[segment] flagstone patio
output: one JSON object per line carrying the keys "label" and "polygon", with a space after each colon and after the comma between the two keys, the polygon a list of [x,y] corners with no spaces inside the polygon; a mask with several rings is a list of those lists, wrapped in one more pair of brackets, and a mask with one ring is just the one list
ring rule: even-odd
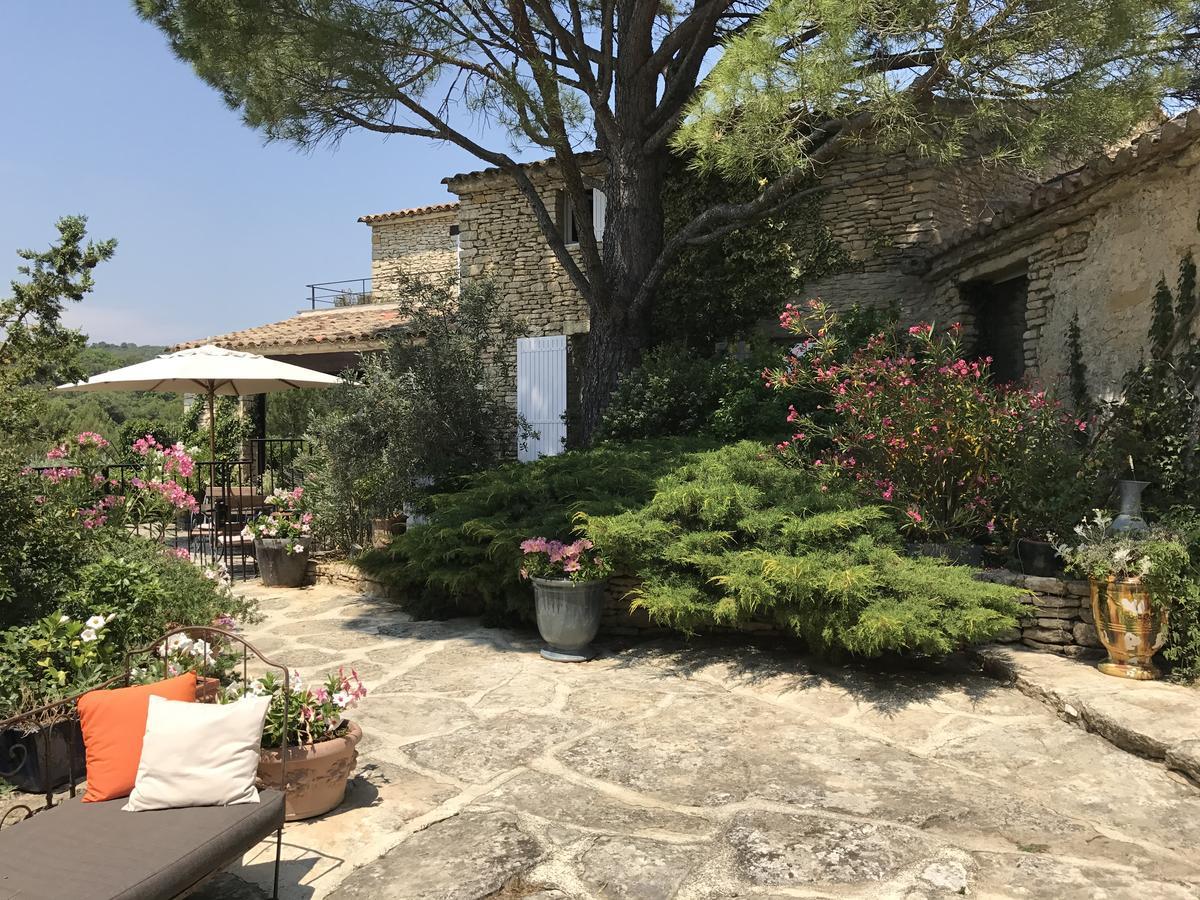
{"label": "flagstone patio", "polygon": [[[731,645],[609,642],[595,662],[574,666],[541,660],[536,635],[485,628],[473,621],[414,622],[390,605],[334,586],[274,591],[251,585],[267,616],[250,634],[260,649],[310,676],[341,665],[356,667],[372,691],[357,715],[366,735],[346,804],[320,821],[289,824],[285,832],[284,898],[638,898],[933,897],[1192,898],[1200,895],[1200,790],[1185,779],[1059,720],[1044,705],[1009,687],[961,669],[895,673],[814,667],[792,654]],[[273,849],[265,845],[201,892],[206,900],[267,897]]]}

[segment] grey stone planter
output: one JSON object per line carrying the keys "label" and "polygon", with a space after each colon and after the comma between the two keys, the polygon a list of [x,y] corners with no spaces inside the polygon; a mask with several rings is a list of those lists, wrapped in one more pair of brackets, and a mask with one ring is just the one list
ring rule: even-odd
{"label": "grey stone planter", "polygon": [[547,659],[563,662],[584,662],[594,657],[590,644],[598,631],[604,603],[606,581],[576,582],[565,580],[533,578],[538,629],[548,646],[540,652]]}
{"label": "grey stone planter", "polygon": [[[263,585],[273,587],[299,587],[305,583],[311,538],[305,537],[297,539],[289,540],[274,538],[259,538],[254,541],[256,559]],[[305,549],[301,552],[288,552],[297,544],[301,544]]]}

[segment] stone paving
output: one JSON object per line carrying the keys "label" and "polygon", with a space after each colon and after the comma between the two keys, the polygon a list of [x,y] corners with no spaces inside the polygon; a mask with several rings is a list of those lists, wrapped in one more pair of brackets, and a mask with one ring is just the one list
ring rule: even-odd
{"label": "stone paving", "polygon": [[[1184,778],[1061,721],[1039,701],[960,667],[896,673],[812,666],[793,654],[729,645],[604,642],[601,658],[579,666],[541,660],[536,635],[482,627],[474,621],[414,622],[390,605],[335,586],[273,591],[253,586],[267,618],[250,633],[261,649],[309,675],[340,665],[355,665],[372,691],[357,715],[366,736],[346,804],[319,821],[290,824],[285,831],[284,891],[286,898],[681,898],[939,898],[1197,898],[1200,890],[1200,791]],[[258,898],[269,881],[271,853],[266,845],[201,891],[204,900]]]}

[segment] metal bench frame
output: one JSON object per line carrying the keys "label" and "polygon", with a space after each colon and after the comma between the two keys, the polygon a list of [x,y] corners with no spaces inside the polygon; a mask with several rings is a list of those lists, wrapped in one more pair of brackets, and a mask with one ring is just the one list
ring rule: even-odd
{"label": "metal bench frame", "polygon": [[[7,731],[46,732],[41,762],[43,805],[35,807],[32,800],[12,807],[0,817],[0,828],[12,825],[58,806],[55,797],[59,785],[51,778],[52,752],[54,729],[64,725],[73,729],[78,721],[77,700],[89,691],[85,691],[24,712],[0,722],[0,734]],[[210,659],[209,650],[215,643],[241,647],[241,675],[243,684],[248,684],[248,667],[251,655],[267,667],[281,672],[285,711],[291,707],[289,670],[286,666],[268,658],[241,635],[215,626],[181,626],[167,632],[148,645],[125,652],[123,673],[107,679],[91,690],[130,686],[135,659],[147,655],[159,655],[165,657],[169,639],[181,634],[193,639],[203,639],[205,646],[201,672],[208,671]],[[82,762],[75,757],[73,735],[67,734],[67,790],[70,798],[76,797],[78,784],[85,774]],[[7,761],[0,757],[0,777],[14,775],[20,768],[29,754],[25,747],[18,745],[10,749]],[[283,826],[282,818],[277,830],[272,899],[278,898]],[[286,715],[279,748],[281,762],[280,775],[282,789],[286,792],[287,734]],[[220,869],[208,873],[184,892],[185,895]]]}

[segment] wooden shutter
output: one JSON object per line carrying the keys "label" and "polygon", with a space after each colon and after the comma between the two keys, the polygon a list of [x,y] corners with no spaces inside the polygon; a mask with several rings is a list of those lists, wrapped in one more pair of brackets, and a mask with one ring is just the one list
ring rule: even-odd
{"label": "wooden shutter", "polygon": [[538,435],[528,440],[523,448],[518,445],[518,458],[522,461],[534,460],[542,456],[555,455],[563,451],[566,435],[565,417],[567,401],[567,339],[564,334],[544,337],[522,338],[517,341],[517,411]]}
{"label": "wooden shutter", "polygon": [[593,202],[592,207],[594,235],[597,241],[602,241],[604,236],[606,213],[606,196],[601,190],[593,188]]}

